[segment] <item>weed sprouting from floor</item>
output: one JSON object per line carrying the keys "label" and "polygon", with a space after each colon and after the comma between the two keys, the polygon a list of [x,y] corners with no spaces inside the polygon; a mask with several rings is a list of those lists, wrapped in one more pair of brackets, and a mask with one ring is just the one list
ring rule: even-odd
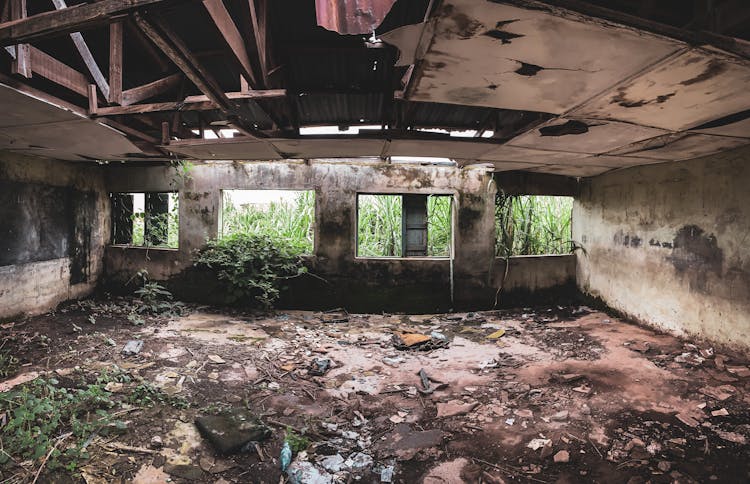
{"label": "weed sprouting from floor", "polygon": [[290,449],[296,454],[308,448],[310,444],[310,439],[302,435],[297,434],[294,430],[287,426],[285,433],[285,441],[289,443]]}
{"label": "weed sprouting from floor", "polygon": [[196,266],[214,273],[220,284],[223,285],[225,302],[230,304],[235,303],[260,306],[264,308],[273,307],[288,279],[299,276],[307,272],[296,246],[289,243],[287,239],[264,234],[237,233],[224,238],[210,241],[198,254],[194,260]]}
{"label": "weed sprouting from floor", "polygon": [[185,307],[182,303],[173,301],[173,294],[160,284],[150,279],[147,271],[143,269],[137,273],[135,277],[141,281],[141,287],[134,291],[136,299],[128,318],[130,322],[136,325],[142,325],[144,322],[142,315],[146,314],[156,316],[164,316],[169,317],[183,315]]}
{"label": "weed sprouting from floor", "polygon": [[94,383],[85,385],[81,388],[66,388],[59,385],[59,381],[53,378],[39,378],[10,392],[0,393],[0,412],[6,416],[7,422],[2,429],[2,450],[0,454],[0,468],[13,465],[22,460],[38,460],[46,458],[47,469],[52,470],[63,467],[70,471],[75,470],[83,460],[88,459],[87,440],[94,434],[103,435],[124,430],[126,425],[107,412],[117,403],[112,399],[112,394],[105,389],[109,377],[103,375]]}
{"label": "weed sprouting from floor", "polygon": [[190,404],[185,398],[179,396],[167,394],[162,390],[149,383],[144,382],[135,387],[125,400],[131,404],[143,407],[151,407],[157,404],[169,405],[175,408],[182,409],[189,408]]}

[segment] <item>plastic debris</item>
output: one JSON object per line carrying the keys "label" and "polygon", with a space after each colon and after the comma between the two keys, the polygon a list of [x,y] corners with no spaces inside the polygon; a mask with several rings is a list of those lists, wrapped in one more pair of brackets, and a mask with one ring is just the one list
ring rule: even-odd
{"label": "plastic debris", "polygon": [[282,472],[287,470],[291,463],[292,455],[292,451],[288,441],[285,441],[281,450],[280,455],[280,468]]}
{"label": "plastic debris", "polygon": [[315,376],[322,376],[326,374],[331,366],[331,360],[327,359],[315,358],[312,362],[311,367],[308,371],[309,374]]}
{"label": "plastic debris", "polygon": [[506,334],[504,329],[500,329],[487,336],[487,339],[493,339],[491,340],[498,339]]}
{"label": "plastic debris", "polygon": [[129,340],[125,345],[122,350],[122,354],[126,356],[136,355],[142,350],[144,343],[142,340]]}

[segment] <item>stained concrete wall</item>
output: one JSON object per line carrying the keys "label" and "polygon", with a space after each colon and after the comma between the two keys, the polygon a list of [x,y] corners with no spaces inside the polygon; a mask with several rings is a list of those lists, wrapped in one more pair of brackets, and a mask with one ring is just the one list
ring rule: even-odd
{"label": "stained concrete wall", "polygon": [[0,245],[0,318],[45,312],[65,300],[84,296],[93,291],[103,270],[104,245],[108,237],[109,221],[103,171],[94,165],[70,163],[4,153],[0,153]]}
{"label": "stained concrete wall", "polygon": [[573,236],[586,250],[578,253],[577,276],[581,289],[604,300],[609,305],[644,323],[680,334],[689,335],[740,348],[750,348],[750,188],[750,147],[686,162],[653,165],[622,170],[588,180],[582,184],[580,198],[574,205]]}
{"label": "stained concrete wall", "polygon": [[[110,247],[106,250],[107,280],[120,284],[144,267],[154,279],[170,281],[171,287],[186,297],[210,299],[215,289],[207,279],[191,269],[192,254],[218,233],[222,189],[306,189],[315,191],[316,201],[315,254],[307,260],[311,271],[326,279],[325,283],[310,277],[294,282],[285,296],[286,303],[299,307],[345,307],[362,311],[430,311],[454,308],[486,308],[491,306],[505,263],[494,258],[494,198],[496,190],[492,177],[483,170],[436,166],[424,167],[357,162],[347,164],[313,161],[295,162],[211,163],[195,165],[188,180],[176,179],[170,168],[113,166],[107,169],[107,187],[113,192],[180,190],[180,234],[178,250]],[[357,193],[427,193],[453,195],[455,202],[453,281],[453,304],[451,300],[451,264],[449,259],[373,259],[356,257]],[[501,300],[510,306],[534,291],[574,285],[574,261],[572,257],[522,258],[513,261],[503,290],[509,295]]]}

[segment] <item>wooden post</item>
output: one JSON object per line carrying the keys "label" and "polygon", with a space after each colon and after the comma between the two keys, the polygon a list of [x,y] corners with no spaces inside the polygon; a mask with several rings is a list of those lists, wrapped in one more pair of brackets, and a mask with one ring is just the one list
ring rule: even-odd
{"label": "wooden post", "polygon": [[161,123],[162,133],[162,145],[169,145],[171,136],[170,135],[170,123],[166,121],[165,121]]}
{"label": "wooden post", "polygon": [[[18,74],[28,78],[32,78],[31,59],[30,46],[27,44],[17,44],[15,50],[16,56],[11,65],[11,72],[14,74]],[[26,0],[11,0],[11,19],[14,20],[22,19],[27,17],[27,9]]]}
{"label": "wooden post", "polygon": [[109,103],[122,104],[122,81],[123,37],[123,26],[122,22],[116,22],[110,25],[109,74],[109,98]]}
{"label": "wooden post", "polygon": [[96,116],[98,108],[97,91],[97,86],[94,84],[89,84],[88,87],[89,112],[89,116]]}

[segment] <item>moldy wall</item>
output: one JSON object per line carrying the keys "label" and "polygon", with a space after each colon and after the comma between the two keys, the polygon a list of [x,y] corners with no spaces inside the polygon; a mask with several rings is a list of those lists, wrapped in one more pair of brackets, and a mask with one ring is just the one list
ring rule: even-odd
{"label": "moldy wall", "polygon": [[609,305],[642,322],[680,334],[695,336],[737,348],[750,348],[750,189],[750,147],[686,162],[662,164],[631,168],[589,179],[582,184],[580,197],[574,205],[573,239],[582,243],[585,251],[578,251],[577,278],[582,290],[600,298]]}
{"label": "moldy wall", "polygon": [[49,310],[64,300],[86,296],[94,289],[102,272],[104,247],[109,229],[108,205],[102,170],[98,166],[81,163],[77,164],[5,153],[0,153],[0,318],[9,317],[24,313],[33,314]]}
{"label": "moldy wall", "polygon": [[[185,298],[211,299],[211,284],[191,267],[192,253],[218,234],[222,189],[314,189],[316,201],[315,252],[308,260],[310,271],[326,279],[326,284],[312,277],[295,279],[281,304],[312,308],[330,308],[343,306],[356,311],[433,311],[454,308],[489,308],[504,270],[504,262],[494,258],[494,204],[495,188],[491,175],[482,170],[435,166],[420,167],[356,161],[344,164],[317,160],[310,162],[222,162],[196,165],[184,186],[178,186],[171,168],[114,166],[107,167],[108,190],[114,192],[166,191],[180,189],[180,225],[179,250],[111,246],[106,249],[107,280],[118,285],[126,281],[144,267],[154,279],[165,280],[178,295]],[[356,257],[357,193],[428,193],[454,195],[454,255],[453,268],[454,304],[451,300],[450,259],[408,258],[382,259]],[[505,286],[510,296],[502,299],[505,304],[521,301],[510,297],[516,288],[527,292],[574,285],[574,256],[548,258],[532,257],[513,260]]]}

